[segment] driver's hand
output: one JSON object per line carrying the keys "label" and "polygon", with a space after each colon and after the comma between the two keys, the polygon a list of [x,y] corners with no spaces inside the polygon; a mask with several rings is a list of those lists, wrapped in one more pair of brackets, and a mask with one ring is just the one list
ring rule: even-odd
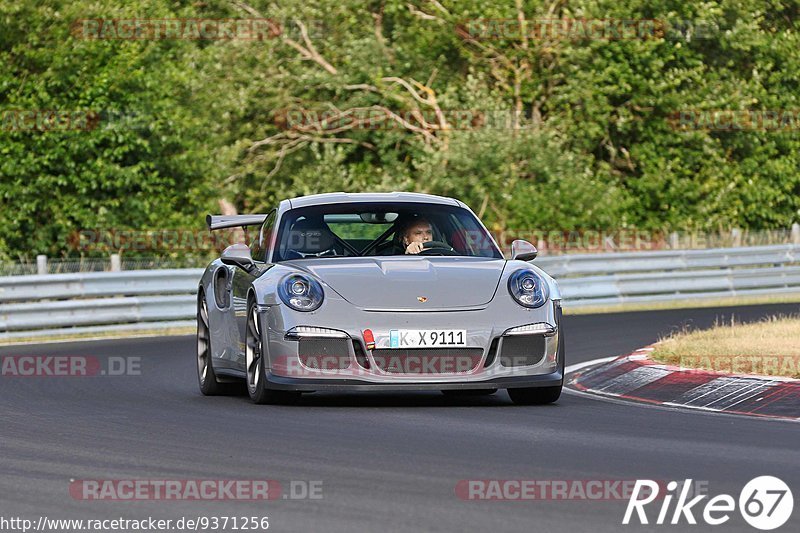
{"label": "driver's hand", "polygon": [[424,242],[415,241],[410,243],[407,247],[405,251],[406,254],[419,254],[423,250]]}

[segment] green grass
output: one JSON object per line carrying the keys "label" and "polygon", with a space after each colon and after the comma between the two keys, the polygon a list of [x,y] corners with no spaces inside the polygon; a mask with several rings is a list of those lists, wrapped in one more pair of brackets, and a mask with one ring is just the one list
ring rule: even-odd
{"label": "green grass", "polygon": [[752,374],[800,378],[800,317],[782,317],[774,316],[759,322],[744,324],[738,323],[733,319],[729,322],[716,324],[712,329],[693,331],[682,331],[660,340],[655,346],[651,356],[655,361],[691,368],[704,369],[736,374]]}

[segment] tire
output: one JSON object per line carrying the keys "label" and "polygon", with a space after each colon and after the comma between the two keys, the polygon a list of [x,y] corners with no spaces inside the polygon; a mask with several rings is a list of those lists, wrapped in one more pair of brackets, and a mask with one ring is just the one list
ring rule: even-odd
{"label": "tire", "polygon": [[246,352],[246,384],[248,393],[252,401],[256,404],[269,404],[288,403],[298,398],[300,393],[273,390],[266,387],[265,366],[260,320],[255,303],[251,301],[248,307],[245,348]]}
{"label": "tire", "polygon": [[207,303],[205,296],[201,291],[198,299],[197,322],[197,371],[199,388],[202,394],[208,396],[212,396],[226,394],[230,392],[229,384],[219,382],[213,368],[209,319]]}
{"label": "tire", "polygon": [[561,382],[558,386],[542,387],[516,388],[509,388],[508,392],[511,399],[516,405],[543,405],[556,402],[559,398],[563,388],[565,364],[565,344],[563,328],[561,326],[561,310],[559,306],[557,313],[557,319],[559,339],[558,355],[562,378]]}
{"label": "tire", "polygon": [[457,389],[440,390],[446,396],[487,396],[496,393],[498,389],[465,389],[461,390]]}

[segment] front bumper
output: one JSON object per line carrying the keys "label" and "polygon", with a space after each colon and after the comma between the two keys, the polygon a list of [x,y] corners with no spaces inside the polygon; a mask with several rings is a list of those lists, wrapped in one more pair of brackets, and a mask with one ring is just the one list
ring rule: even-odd
{"label": "front bumper", "polygon": [[542,387],[560,386],[563,381],[563,375],[560,369],[556,371],[545,375],[513,376],[482,380],[433,382],[408,382],[404,383],[368,382],[362,380],[345,378],[329,379],[300,378],[277,376],[270,372],[266,374],[268,388],[278,390],[301,392],[330,391],[344,391],[361,392],[370,391],[393,392],[448,390],[463,390]]}
{"label": "front bumper", "polygon": [[[465,313],[424,313],[425,328],[440,329],[459,328],[467,331],[467,348],[478,355],[474,366],[467,369],[449,367],[444,370],[410,372],[388,370],[375,362],[382,357],[392,357],[397,351],[386,349],[391,328],[420,327],[420,314],[364,313],[347,309],[347,313],[326,315],[323,329],[336,330],[345,335],[338,346],[325,353],[343,362],[335,368],[307,365],[298,339],[287,334],[297,323],[275,308],[263,310],[264,342],[269,363],[266,374],[267,387],[278,390],[297,391],[341,390],[366,391],[453,390],[559,386],[563,381],[564,357],[560,327],[561,309],[557,303],[551,302],[542,308],[531,311],[497,313],[498,308]],[[546,333],[527,336],[510,334],[509,330],[528,324],[542,324],[548,326]],[[524,358],[519,356],[526,346],[523,338],[535,340],[542,356]],[[372,351],[363,336],[363,330],[354,324],[368,326],[375,334],[376,349]],[[436,359],[438,354],[427,353],[425,357]],[[321,328],[321,321],[317,321],[314,327]],[[408,354],[412,362],[417,355]]]}

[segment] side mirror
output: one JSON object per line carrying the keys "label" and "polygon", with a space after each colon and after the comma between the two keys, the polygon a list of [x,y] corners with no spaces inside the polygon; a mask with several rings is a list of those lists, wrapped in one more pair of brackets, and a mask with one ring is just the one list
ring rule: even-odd
{"label": "side mirror", "polygon": [[220,257],[221,263],[231,266],[236,266],[248,272],[250,272],[254,266],[254,262],[251,256],[250,250],[248,246],[244,244],[234,244],[225,248]]}
{"label": "side mirror", "polygon": [[512,260],[530,261],[536,258],[538,254],[537,248],[529,242],[524,240],[514,240],[511,247],[512,253]]}

